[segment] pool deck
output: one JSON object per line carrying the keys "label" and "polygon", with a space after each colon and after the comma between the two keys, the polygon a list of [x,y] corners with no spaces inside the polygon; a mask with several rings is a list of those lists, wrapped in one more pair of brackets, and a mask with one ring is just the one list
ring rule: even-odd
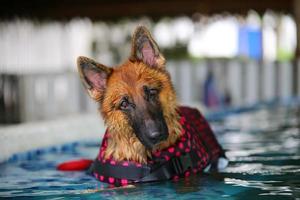
{"label": "pool deck", "polygon": [[82,115],[65,116],[61,118],[53,120],[47,121],[32,122],[23,124],[4,126],[0,126],[0,163],[9,159],[14,154],[40,148],[49,147],[54,145],[58,145],[72,142],[90,140],[102,138],[105,128],[103,121],[97,114],[80,114]]}

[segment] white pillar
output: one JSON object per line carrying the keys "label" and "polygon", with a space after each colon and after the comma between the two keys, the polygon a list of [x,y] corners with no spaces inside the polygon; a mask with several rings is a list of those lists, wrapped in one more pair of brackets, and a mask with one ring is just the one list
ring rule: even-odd
{"label": "white pillar", "polygon": [[228,87],[232,100],[233,107],[234,106],[238,106],[242,105],[243,101],[242,94],[242,82],[244,81],[242,78],[242,70],[241,65],[238,61],[234,60],[231,60],[228,64],[227,68],[228,72],[227,83],[228,83]]}
{"label": "white pillar", "polygon": [[262,88],[263,86],[262,95],[263,95],[262,98],[264,101],[268,101],[272,100],[276,97],[275,84],[275,75],[276,77],[275,70],[275,66],[273,62],[265,62],[262,67]]}
{"label": "white pillar", "polygon": [[279,64],[279,95],[281,99],[285,99],[291,97],[292,95],[292,81],[293,83],[292,76],[292,64],[287,62],[285,62]]}
{"label": "white pillar", "polygon": [[258,67],[258,63],[255,61],[249,61],[246,67],[247,67],[246,70],[246,98],[245,100],[246,104],[253,104],[258,102],[258,88],[259,80],[258,71],[259,73]]}
{"label": "white pillar", "polygon": [[192,77],[191,68],[192,66],[190,62],[188,61],[180,61],[179,64],[180,82],[180,93],[179,91],[180,96],[180,100],[186,104],[189,103],[191,103],[192,99],[192,87],[193,89],[192,82],[193,82]]}

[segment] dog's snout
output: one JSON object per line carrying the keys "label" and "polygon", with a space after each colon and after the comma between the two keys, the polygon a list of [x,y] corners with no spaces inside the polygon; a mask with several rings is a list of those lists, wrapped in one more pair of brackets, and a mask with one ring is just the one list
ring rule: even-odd
{"label": "dog's snout", "polygon": [[149,131],[151,133],[159,132],[157,126],[156,128],[156,123],[152,120],[148,119],[146,120],[145,121],[145,125],[146,127]]}
{"label": "dog's snout", "polygon": [[162,112],[158,110],[157,112],[152,111],[150,110],[136,109],[137,116],[133,122],[133,126],[135,133],[138,138],[146,148],[151,149],[155,148],[154,147],[154,146],[167,139],[169,134],[168,133],[168,129],[165,120],[164,120]]}

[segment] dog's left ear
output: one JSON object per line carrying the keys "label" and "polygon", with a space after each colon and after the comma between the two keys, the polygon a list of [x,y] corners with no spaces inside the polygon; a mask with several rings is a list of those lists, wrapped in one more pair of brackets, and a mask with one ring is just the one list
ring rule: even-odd
{"label": "dog's left ear", "polygon": [[112,73],[114,69],[105,66],[91,59],[86,57],[81,56],[77,58],[77,64],[79,75],[84,86],[88,93],[91,97],[93,99],[96,101],[102,101],[104,92],[105,92],[107,85],[107,81],[109,77]]}
{"label": "dog's left ear", "polygon": [[165,59],[161,53],[157,44],[154,40],[147,28],[143,26],[138,26],[133,34],[132,45],[130,60],[133,61],[140,61],[146,64],[151,67],[158,68],[164,68],[165,64]]}

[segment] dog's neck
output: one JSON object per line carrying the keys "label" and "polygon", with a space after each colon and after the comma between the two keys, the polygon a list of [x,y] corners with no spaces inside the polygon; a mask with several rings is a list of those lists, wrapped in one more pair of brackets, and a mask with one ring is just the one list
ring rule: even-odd
{"label": "dog's neck", "polygon": [[[104,158],[107,159],[112,158],[117,161],[122,161],[126,160],[128,161],[132,161],[143,164],[147,163],[148,158],[152,158],[151,157],[152,152],[148,150],[144,146],[135,135],[134,131],[130,127],[124,128],[121,130],[115,130],[114,126],[108,126],[108,131],[109,135],[108,140],[108,145],[105,151]],[[169,133],[169,137],[164,141],[157,145],[153,150],[161,150],[165,148],[174,144],[181,135],[181,130],[182,128],[179,121],[180,117],[176,110],[167,116],[164,116],[168,127]]]}

